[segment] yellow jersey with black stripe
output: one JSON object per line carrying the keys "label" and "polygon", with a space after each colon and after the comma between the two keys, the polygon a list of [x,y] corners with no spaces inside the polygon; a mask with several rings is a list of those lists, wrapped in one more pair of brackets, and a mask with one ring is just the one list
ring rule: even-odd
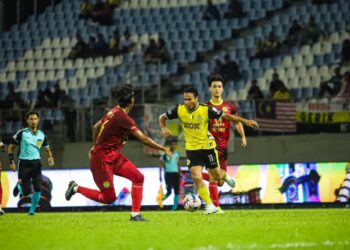
{"label": "yellow jersey with black stripe", "polygon": [[179,119],[181,123],[184,132],[185,142],[185,149],[190,150],[211,149],[216,147],[215,139],[209,131],[209,123],[210,119],[220,119],[223,114],[223,112],[215,109],[214,107],[203,104],[199,104],[192,110],[188,110],[184,104],[181,104],[176,107],[168,111],[166,114],[167,119],[171,120],[174,119]]}

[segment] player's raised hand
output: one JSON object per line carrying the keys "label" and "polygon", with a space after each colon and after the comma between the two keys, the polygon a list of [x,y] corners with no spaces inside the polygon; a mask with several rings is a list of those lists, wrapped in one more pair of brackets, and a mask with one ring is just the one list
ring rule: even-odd
{"label": "player's raised hand", "polygon": [[49,157],[48,159],[48,163],[49,167],[53,167],[54,165],[54,158],[53,157]]}
{"label": "player's raised hand", "polygon": [[259,126],[258,123],[254,120],[247,120],[246,124],[245,125],[249,127],[256,128],[260,127]]}
{"label": "player's raised hand", "polygon": [[10,164],[10,168],[12,171],[16,171],[16,166],[14,162],[12,161]]}
{"label": "player's raised hand", "polygon": [[172,153],[168,147],[165,147],[164,152],[169,158],[171,161],[172,157]]}
{"label": "player's raised hand", "polygon": [[167,128],[162,128],[162,132],[163,136],[167,137],[171,136],[171,133],[169,129]]}
{"label": "player's raised hand", "polygon": [[243,148],[246,147],[247,143],[246,137],[242,137],[241,140],[241,145]]}

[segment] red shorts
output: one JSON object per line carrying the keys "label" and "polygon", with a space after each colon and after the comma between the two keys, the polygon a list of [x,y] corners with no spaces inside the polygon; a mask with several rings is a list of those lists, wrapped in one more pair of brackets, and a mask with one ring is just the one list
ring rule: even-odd
{"label": "red shorts", "polygon": [[114,179],[114,175],[118,175],[118,171],[122,165],[123,166],[126,163],[130,162],[124,155],[120,154],[119,155],[114,162],[106,161],[97,153],[92,152],[91,154],[90,163],[90,168],[92,172],[94,180],[96,184],[101,191],[111,189],[115,190],[114,189],[114,185],[113,181]]}

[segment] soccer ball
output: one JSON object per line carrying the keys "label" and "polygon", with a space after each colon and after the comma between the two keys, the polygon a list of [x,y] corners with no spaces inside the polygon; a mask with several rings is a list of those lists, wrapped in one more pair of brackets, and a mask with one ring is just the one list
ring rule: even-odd
{"label": "soccer ball", "polygon": [[198,195],[190,193],[184,197],[183,205],[184,203],[184,209],[188,211],[193,212],[197,210],[201,207],[201,200]]}

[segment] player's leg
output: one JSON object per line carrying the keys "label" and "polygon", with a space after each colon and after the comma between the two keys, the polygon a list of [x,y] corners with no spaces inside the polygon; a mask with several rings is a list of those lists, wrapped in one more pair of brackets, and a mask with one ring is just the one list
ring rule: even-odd
{"label": "player's leg", "polygon": [[[21,184],[21,180],[18,176],[18,179],[18,180],[13,190],[13,196],[15,197],[19,196],[17,195],[19,194],[23,195],[23,192]],[[23,162],[21,165],[21,160],[19,160],[18,164],[18,175],[19,177],[20,173],[19,172],[22,171],[23,171]],[[22,164],[22,168],[21,170],[21,166]]]}
{"label": "player's leg", "polygon": [[178,173],[174,173],[172,176],[172,185],[174,189],[174,203],[172,208],[173,212],[175,209],[176,211],[178,207],[179,197],[180,181],[180,175]]}
{"label": "player's leg", "polygon": [[34,215],[37,207],[40,201],[41,197],[41,187],[42,181],[41,164],[40,160],[36,161],[31,161],[31,171],[29,174],[32,180],[34,191],[32,195],[31,202],[31,206],[29,211],[29,215]]}
{"label": "player's leg", "polygon": [[2,191],[1,176],[1,169],[2,171],[1,166],[1,161],[0,163],[0,215],[4,215],[5,213],[2,209],[2,204],[1,206],[2,202]]}
{"label": "player's leg", "polygon": [[75,193],[79,193],[88,198],[101,203],[107,204],[111,204],[116,200],[116,196],[114,188],[113,177],[114,177],[113,172],[113,167],[112,163],[105,162],[96,155],[91,155],[90,163],[90,167],[93,175],[94,180],[99,189],[99,190],[92,189],[80,186],[73,181],[70,182],[67,190],[65,196],[66,196],[66,200],[70,200]]}
{"label": "player's leg", "polygon": [[165,179],[166,187],[166,191],[167,191],[164,198],[162,199],[164,200],[168,198],[171,194],[172,185],[171,184],[171,177],[169,173],[165,173]]}
{"label": "player's leg", "polygon": [[26,196],[30,195],[31,190],[30,187],[30,173],[31,169],[29,164],[28,161],[22,160],[20,160],[18,166],[19,164],[18,171],[18,181],[17,185],[19,190],[19,193],[24,196]]}
{"label": "player's leg", "polygon": [[212,150],[207,150],[207,156],[205,164],[208,168],[208,171],[211,177],[215,179],[217,182],[218,186],[222,186],[225,182],[230,186],[233,187],[235,186],[235,182],[233,178],[226,173],[227,172],[221,169],[221,168],[216,166],[220,166],[220,164],[218,160],[219,159],[218,152],[216,149],[210,149]]}
{"label": "player's leg", "polygon": [[205,213],[206,214],[216,213],[217,210],[215,206],[214,206],[209,194],[209,191],[202,178],[202,173],[203,167],[201,166],[205,165],[205,155],[203,150],[186,150],[186,153],[188,161],[188,166],[190,170],[191,176],[195,184],[198,193],[202,200],[206,203],[207,207]]}
{"label": "player's leg", "polygon": [[144,176],[136,167],[132,162],[125,157],[121,156],[118,162],[115,166],[115,174],[130,180],[132,183],[131,198],[132,196],[132,205],[131,216],[130,220],[133,221],[145,221],[145,220],[141,215],[140,213],[143,195],[143,190]]}
{"label": "player's leg", "polygon": [[210,178],[209,173],[207,173],[203,172],[202,175],[202,179],[209,182]]}
{"label": "player's leg", "polygon": [[214,206],[209,194],[209,191],[202,178],[202,166],[200,165],[196,165],[198,166],[191,166],[190,168],[190,172],[193,180],[197,189],[197,191],[200,197],[206,204],[206,209],[204,213],[206,214],[210,214],[218,212],[217,211],[216,207]]}

